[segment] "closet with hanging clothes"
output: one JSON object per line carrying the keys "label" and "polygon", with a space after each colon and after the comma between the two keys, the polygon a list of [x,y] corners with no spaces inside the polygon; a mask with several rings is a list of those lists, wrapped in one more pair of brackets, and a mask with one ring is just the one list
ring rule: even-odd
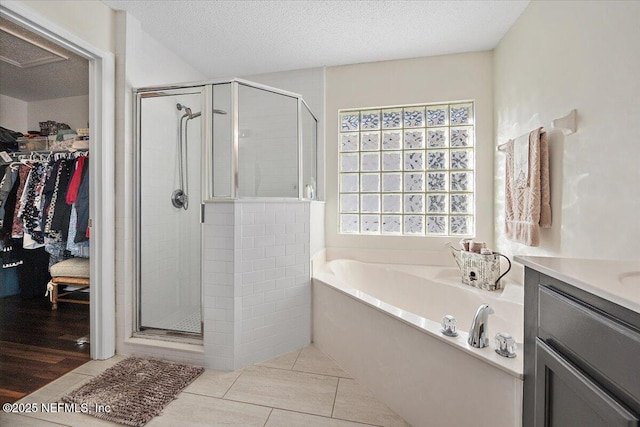
{"label": "closet with hanging clothes", "polygon": [[50,268],[61,261],[73,257],[89,258],[89,171],[88,150],[72,152],[35,152],[9,155],[15,160],[0,166],[1,179],[0,186],[0,207],[2,262],[2,268],[18,268],[18,278],[21,297],[44,297],[50,278]]}
{"label": "closet with hanging clothes", "polygon": [[87,60],[33,33],[6,19],[0,18],[0,259],[0,297],[19,295],[25,298],[44,298],[50,278],[50,266],[71,257],[88,257],[88,238],[86,234],[89,212],[88,194],[89,100]]}

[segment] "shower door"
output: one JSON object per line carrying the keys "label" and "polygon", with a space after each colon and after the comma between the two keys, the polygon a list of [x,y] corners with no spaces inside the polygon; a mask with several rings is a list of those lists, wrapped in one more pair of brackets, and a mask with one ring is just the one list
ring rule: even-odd
{"label": "shower door", "polygon": [[203,155],[203,128],[204,88],[198,87],[137,93],[137,142],[136,151],[137,233],[136,237],[138,294],[137,307],[137,331],[145,333],[174,334],[202,334],[201,299],[201,218]]}

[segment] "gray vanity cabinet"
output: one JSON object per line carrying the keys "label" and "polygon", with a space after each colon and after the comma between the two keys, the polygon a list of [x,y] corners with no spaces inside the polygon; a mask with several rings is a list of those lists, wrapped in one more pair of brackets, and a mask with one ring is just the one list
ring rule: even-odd
{"label": "gray vanity cabinet", "polygon": [[525,271],[525,325],[523,427],[536,427],[640,426],[640,314],[589,293],[581,289],[527,267]]}

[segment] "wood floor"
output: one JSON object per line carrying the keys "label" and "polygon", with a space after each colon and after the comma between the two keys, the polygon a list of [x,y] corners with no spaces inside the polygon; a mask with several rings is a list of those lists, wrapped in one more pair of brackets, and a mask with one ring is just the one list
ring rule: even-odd
{"label": "wood floor", "polygon": [[13,402],[53,381],[68,372],[85,363],[90,359],[89,344],[79,345],[75,342],[79,338],[89,336],[89,305],[60,303],[57,311],[51,311],[51,304],[47,298],[21,300],[19,296],[0,298],[0,403]]}

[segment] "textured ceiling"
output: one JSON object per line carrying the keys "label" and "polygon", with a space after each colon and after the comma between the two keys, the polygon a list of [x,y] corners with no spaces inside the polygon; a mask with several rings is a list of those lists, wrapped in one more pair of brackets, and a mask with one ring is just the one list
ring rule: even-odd
{"label": "textured ceiling", "polygon": [[106,5],[118,10],[126,10],[141,22],[143,29],[209,78],[245,75],[276,71],[426,56],[493,49],[527,5],[529,1],[400,1],[310,1],[306,0],[284,1],[196,1],[102,0]]}
{"label": "textured ceiling", "polygon": [[34,42],[33,38],[15,32],[4,26],[0,25],[0,60],[22,68],[26,68],[40,65],[47,63],[69,60],[62,52],[57,52],[49,49]]}
{"label": "textured ceiling", "polygon": [[[89,74],[88,61],[29,31],[7,20],[0,18],[0,26],[5,27],[15,34],[19,34],[53,51],[58,52],[70,59],[26,68],[22,68],[0,60],[0,93],[8,96],[26,101],[32,101],[82,95],[88,94],[89,90],[88,80]],[[8,44],[0,44],[0,56],[5,56],[14,48]]]}

